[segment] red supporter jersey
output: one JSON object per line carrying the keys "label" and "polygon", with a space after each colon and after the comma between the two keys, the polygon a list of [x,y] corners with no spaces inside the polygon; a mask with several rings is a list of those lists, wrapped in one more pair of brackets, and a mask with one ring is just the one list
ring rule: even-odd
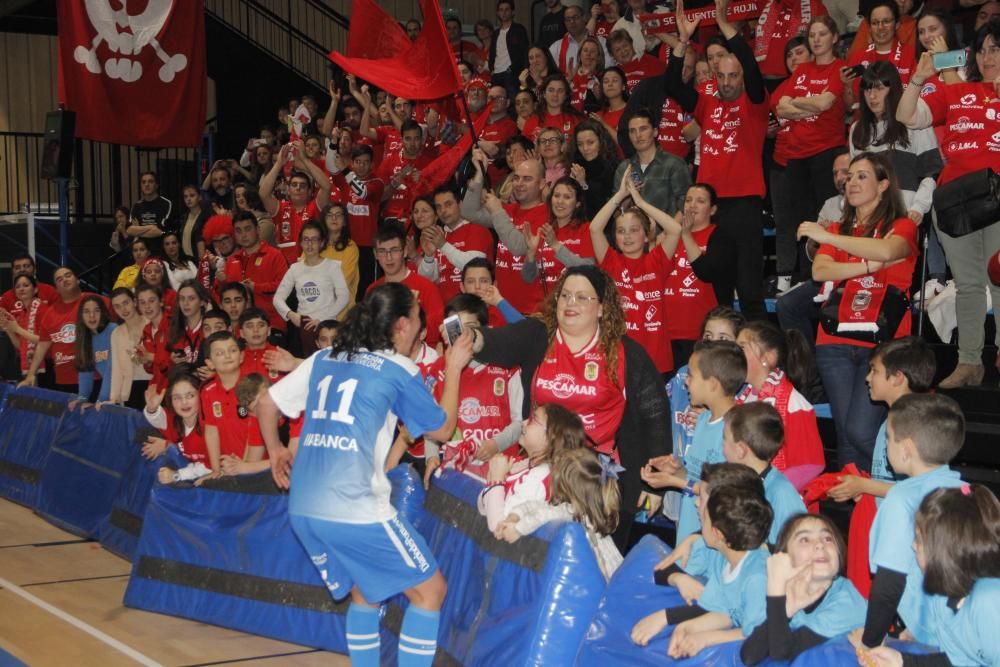
{"label": "red supporter jersey", "polygon": [[682,159],[688,156],[691,144],[684,140],[681,131],[691,120],[691,115],[683,111],[677,101],[668,96],[664,102],[657,136],[658,144],[661,149]]}
{"label": "red supporter jersey", "polygon": [[152,322],[147,323],[144,328],[140,345],[144,351],[153,355],[153,361],[144,365],[145,371],[152,375],[151,383],[161,390],[165,390],[167,386],[167,377],[172,364],[170,356],[167,350],[167,338],[169,326],[169,320],[163,316],[159,327],[154,330]]}
{"label": "red supporter jersey", "polygon": [[91,294],[83,292],[80,297],[69,304],[57,298],[48,308],[41,318],[38,333],[41,341],[50,341],[49,356],[53,359],[55,374],[55,383],[62,385],[73,385],[78,383],[78,373],[74,365],[77,329],[76,324],[79,305],[82,298]]}
{"label": "red supporter jersey", "polygon": [[[440,327],[444,319],[443,314],[444,308],[440,293],[436,285],[429,280],[419,275],[414,270],[409,270],[406,277],[400,282],[418,294],[419,302],[425,314],[427,331],[426,340],[431,347],[436,346],[440,339]],[[384,275],[369,286],[365,294],[385,282]]]}
{"label": "red supporter jersey", "polygon": [[[595,255],[590,234],[589,223],[581,220],[580,224],[569,224],[562,227],[556,227],[555,233],[559,241],[570,251],[582,258],[594,258]],[[544,243],[540,246],[536,260],[538,263],[541,275],[545,282],[545,289],[546,293],[554,288],[566,267],[556,258],[556,254],[552,247]]]}
{"label": "red supporter jersey", "polygon": [[790,467],[796,467],[804,465],[816,465],[825,466],[825,457],[813,406],[794,387],[784,372],[776,369],[769,374],[759,392],[755,392],[749,384],[736,396],[737,404],[760,401],[774,406],[781,417],[784,427],[784,439],[780,450],[771,463],[776,469],[783,471]]}
{"label": "red supporter jersey", "polygon": [[275,231],[274,242],[284,255],[287,264],[294,263],[300,254],[298,243],[299,234],[305,222],[309,220],[314,220],[318,221],[320,212],[315,198],[303,207],[297,208],[289,201],[280,201],[277,213],[274,217]]}
{"label": "red supporter jersey", "polygon": [[618,128],[622,117],[626,107],[621,107],[623,108],[613,111],[607,110],[597,113],[606,124],[613,128]]}
{"label": "red supporter jersey", "polygon": [[665,67],[663,62],[648,53],[644,53],[641,57],[620,66],[626,75],[626,85],[627,89],[630,93],[634,91],[635,87],[641,80],[661,75],[665,72]]}
{"label": "red supporter jersey", "polygon": [[[409,219],[414,198],[413,191],[414,183],[411,176],[403,179],[400,184],[383,204],[382,217],[387,218]],[[433,161],[433,157],[424,152],[412,159],[405,156],[400,150],[390,155],[388,154],[381,164],[376,174],[377,178],[388,187],[390,180],[404,168],[411,165],[418,171],[423,169]]]}
{"label": "red supporter jersey", "polygon": [[596,332],[591,341],[576,353],[572,352],[563,340],[561,333],[557,331],[550,349],[536,370],[531,389],[532,401],[534,405],[557,403],[580,416],[585,430],[599,452],[613,455],[618,460],[615,438],[625,408],[625,370],[624,347],[618,342],[617,386],[609,375],[604,353],[599,346],[600,331]]}
{"label": "red supporter jersey", "polygon": [[[767,98],[761,104],[752,104],[744,91],[737,99],[728,103],[713,95],[700,95],[693,117],[701,127],[699,180],[711,184],[716,190],[719,197],[765,196],[765,187],[762,163],[762,154],[768,121],[768,109]],[[740,178],[734,178],[733,174],[739,174]]]}
{"label": "red supporter jersey", "polygon": [[[864,65],[866,68],[876,61],[887,61],[892,63],[898,71],[904,88],[908,85],[910,78],[916,67],[915,45],[907,45],[896,40],[893,45],[887,53],[878,53],[873,43],[869,43],[865,49],[857,52],[850,56],[847,63],[848,66]],[[854,100],[859,100],[860,76],[853,83]]]}
{"label": "red supporter jersey", "polygon": [[651,251],[635,259],[629,259],[613,248],[609,248],[601,264],[615,282],[619,292],[626,322],[628,335],[643,346],[661,373],[671,370],[673,366],[672,352],[669,339],[665,333],[665,321],[671,321],[676,317],[673,312],[665,315],[663,292],[665,278],[673,264],[659,245]]}
{"label": "red supporter jersey", "polygon": [[[49,304],[59,300],[58,292],[52,285],[38,281],[37,286],[36,297],[40,299],[43,304]],[[0,307],[8,311],[12,311],[18,302],[15,296],[14,289],[9,289],[0,296]]]}
{"label": "red supporter jersey", "polygon": [[[706,314],[718,305],[712,285],[701,281],[695,274],[688,259],[686,250],[683,243],[679,243],[674,255],[672,269],[666,277],[664,292],[664,305],[669,315],[666,320],[665,330],[667,337],[673,340],[698,340],[701,336],[701,325]],[[715,225],[710,225],[704,229],[692,233],[693,238],[704,254],[710,238],[715,229]]]}
{"label": "red supporter jersey", "polygon": [[359,246],[372,247],[375,233],[378,223],[382,194],[386,186],[384,182],[378,178],[360,179],[354,179],[348,180],[346,205],[352,238]]}
{"label": "red supporter jersey", "polygon": [[[896,219],[891,228],[892,236],[906,239],[911,254],[903,261],[876,273],[880,282],[895,286],[905,293],[909,291],[918,254],[917,241],[918,227],[909,217]],[[818,330],[816,344],[847,344],[873,348],[875,344],[828,334],[821,325]],[[823,243],[817,252],[817,256],[826,255],[838,262],[861,262],[862,260],[832,246]],[[897,338],[909,335],[911,331],[911,314],[907,312],[901,321],[894,337]],[[828,231],[834,234],[839,233],[840,225],[836,223],[829,227]],[[860,231],[856,229],[855,236],[861,236]]]}
{"label": "red supporter jersey", "polygon": [[564,113],[552,114],[545,112],[544,118],[540,123],[537,115],[530,116],[525,123],[521,133],[537,144],[538,137],[542,130],[549,127],[560,129],[568,141],[571,138],[576,125],[583,120],[583,116],[575,114]]}
{"label": "red supporter jersey", "polygon": [[187,460],[193,463],[203,463],[207,468],[211,467],[205,442],[202,423],[182,437],[175,428],[175,414],[164,407],[166,418],[166,428],[160,431],[164,438],[170,443],[176,444],[178,448]]}
{"label": "red supporter jersey", "polygon": [[790,132],[792,127],[792,121],[777,117],[777,105],[781,98],[790,95],[789,90],[794,82],[794,78],[787,78],[779,84],[770,98],[770,110],[777,120],[780,126],[775,138],[773,157],[774,162],[783,167],[787,166],[787,162],[790,150],[789,143]]}
{"label": "red supporter jersey", "polygon": [[784,90],[783,95],[795,98],[817,96],[825,92],[834,93],[835,101],[833,106],[821,114],[788,122],[790,126],[787,148],[787,154],[789,159],[801,159],[813,156],[828,149],[845,145],[844,105],[843,98],[844,86],[840,79],[840,69],[846,65],[841,59],[835,59],[832,63],[825,65],[818,65],[813,62],[806,62],[799,65],[788,80],[792,83]]}
{"label": "red supporter jersey", "polygon": [[518,129],[516,123],[510,118],[506,116],[497,121],[488,123],[479,137],[479,139],[502,144],[518,133]]}
{"label": "red supporter jersey", "polygon": [[277,350],[279,348],[267,342],[264,347],[259,349],[251,349],[247,346],[243,351],[243,361],[240,368],[240,376],[244,377],[252,373],[258,373],[268,380],[269,383],[273,384],[283,377],[285,373],[270,369],[268,369],[264,363],[264,354],[269,351]]}
{"label": "red supporter jersey", "polygon": [[943,85],[939,82],[927,82],[920,93],[931,112],[935,126],[942,126],[943,140],[940,145],[945,159],[945,165],[938,181],[943,184],[962,175],[987,168],[1000,172],[1000,99],[992,83],[983,82]]}
{"label": "red supporter jersey", "polygon": [[[493,237],[489,230],[481,226],[463,220],[451,230],[445,227],[446,241],[458,250],[465,252],[472,251],[479,251],[484,253],[488,261],[492,264],[494,260],[495,250],[495,245]],[[438,286],[441,296],[442,302],[446,303],[461,291],[461,269],[455,266],[439,249],[435,254],[439,270],[439,279]]]}
{"label": "red supporter jersey", "polygon": [[[524,263],[524,257],[515,257],[502,240],[497,243],[495,265],[496,285],[503,296],[522,314],[533,313],[544,298],[540,281],[527,285],[520,274]],[[503,206],[517,228],[528,223],[532,231],[537,232],[538,228],[547,222],[549,216],[548,207],[543,203],[529,209],[522,209],[518,203]]]}
{"label": "red supporter jersey", "polygon": [[[488,364],[469,364],[462,370],[460,382],[459,408],[455,439],[481,441],[494,438],[510,424],[513,418],[511,414],[509,387],[511,381],[516,375],[519,369],[508,369]],[[444,356],[438,358],[432,369],[435,378],[434,395],[436,400],[441,401],[444,385],[445,375]]]}
{"label": "red supporter jersey", "polygon": [[270,327],[283,332],[288,328],[285,322],[278,314],[273,304],[274,294],[288,268],[288,262],[282,252],[263,242],[255,253],[248,253],[242,248],[238,249],[227,261],[225,272],[227,281],[240,282],[246,278],[253,282],[254,305],[263,310],[268,316]]}
{"label": "red supporter jersey", "polygon": [[184,363],[193,364],[197,362],[202,344],[204,340],[203,321],[200,321],[196,327],[192,329],[186,327],[183,333],[179,339],[171,344],[169,341],[169,330],[168,332],[167,351],[171,359],[171,366],[174,365],[172,354],[181,354],[184,358]]}
{"label": "red supporter jersey", "polygon": [[602,18],[597,20],[595,27],[594,36],[607,38],[613,30],[614,23],[608,21]]}
{"label": "red supporter jersey", "polygon": [[389,126],[380,126],[374,128],[377,138],[375,142],[382,145],[383,149],[381,156],[382,163],[387,159],[398,154],[402,149],[402,140],[400,132],[395,127]]}
{"label": "red supporter jersey", "polygon": [[226,389],[219,378],[215,377],[201,389],[202,423],[204,427],[215,426],[218,432],[220,444],[220,456],[230,454],[243,459],[249,446],[263,446],[263,441],[256,418],[244,408],[239,407],[236,396],[235,383],[231,389]]}

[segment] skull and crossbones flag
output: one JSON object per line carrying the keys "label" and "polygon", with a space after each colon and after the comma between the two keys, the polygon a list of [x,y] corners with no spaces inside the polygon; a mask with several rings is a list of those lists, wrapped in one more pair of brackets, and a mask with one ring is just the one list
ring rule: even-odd
{"label": "skull and crossbones flag", "polygon": [[79,137],[110,143],[150,147],[182,147],[199,145],[206,117],[207,89],[203,0],[58,0],[59,94],[64,107],[77,113],[76,132]]}

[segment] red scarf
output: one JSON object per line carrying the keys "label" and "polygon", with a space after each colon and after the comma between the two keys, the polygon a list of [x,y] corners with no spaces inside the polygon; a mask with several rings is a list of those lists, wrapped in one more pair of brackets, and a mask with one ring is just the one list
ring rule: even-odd
{"label": "red scarf", "polygon": [[764,61],[767,57],[772,41],[776,41],[783,46],[787,39],[805,30],[812,17],[811,0],[799,0],[799,8],[797,20],[793,10],[791,19],[787,24],[783,24],[785,39],[772,40],[782,15],[781,6],[776,9],[775,5],[782,5],[781,0],[773,0],[766,4],[758,19],[755,35],[754,55],[758,62]]}
{"label": "red scarf", "polygon": [[[788,404],[792,391],[786,390],[780,391],[785,379],[785,373],[781,370],[773,370],[766,378],[759,392],[755,393],[751,385],[747,385],[736,397],[737,403],[745,403],[752,400],[755,395],[757,401],[771,403],[779,413],[783,421],[788,413]],[[785,459],[785,447],[782,447],[771,462],[772,467],[783,471],[787,467]]]}
{"label": "red scarf", "polygon": [[[32,333],[36,333],[36,320],[38,311],[43,302],[38,297],[35,297],[28,308],[27,323],[26,330]],[[36,347],[36,343],[30,341],[29,339],[25,338],[26,343],[25,352],[25,369],[30,368],[31,359]],[[21,305],[19,301],[17,305]]]}
{"label": "red scarf", "polygon": [[570,35],[568,33],[562,37],[560,45],[559,56],[559,67],[561,71],[569,76],[569,70],[567,67]]}

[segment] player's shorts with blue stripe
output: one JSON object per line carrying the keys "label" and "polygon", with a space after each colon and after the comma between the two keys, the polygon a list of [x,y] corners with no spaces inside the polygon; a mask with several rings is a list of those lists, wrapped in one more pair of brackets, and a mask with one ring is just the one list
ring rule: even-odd
{"label": "player's shorts with blue stripe", "polygon": [[316,566],[334,599],[344,598],[356,584],[366,601],[373,603],[381,602],[429,579],[439,567],[422,537],[404,517],[399,514],[383,522],[360,524],[335,522],[308,516],[290,514],[289,519],[292,529]]}

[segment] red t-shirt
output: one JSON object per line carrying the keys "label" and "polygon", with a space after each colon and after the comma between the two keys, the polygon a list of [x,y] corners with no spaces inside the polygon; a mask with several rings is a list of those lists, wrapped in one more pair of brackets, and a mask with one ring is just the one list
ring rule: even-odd
{"label": "red t-shirt", "polygon": [[[403,179],[383,205],[382,218],[396,218],[408,221],[415,196],[413,192],[414,183],[412,174],[408,177]],[[433,157],[423,152],[415,158],[408,158],[400,150],[392,154],[387,154],[376,173],[376,177],[383,183],[388,184],[390,179],[406,167],[411,165],[417,170],[422,170],[433,161]]]}
{"label": "red t-shirt", "polygon": [[[889,61],[898,69],[904,89],[908,84],[911,76],[916,67],[915,45],[907,45],[896,40],[893,45],[887,53],[878,53],[873,43],[869,43],[865,49],[851,55],[848,59],[847,65],[852,67],[860,64],[865,66],[866,68],[876,61]],[[853,83],[854,100],[859,100],[860,76]]]}
{"label": "red t-shirt", "polygon": [[568,141],[570,139],[577,124],[584,118],[581,115],[567,113],[551,114],[545,111],[544,118],[540,123],[537,115],[533,115],[528,118],[521,133],[536,143],[542,130],[548,127],[560,129]]}
{"label": "red t-shirt", "polygon": [[300,250],[298,244],[299,234],[305,222],[309,220],[314,220],[318,221],[320,212],[315,198],[303,207],[294,207],[290,201],[280,201],[277,214],[274,216],[275,232],[274,242],[283,254],[287,264],[294,263],[300,254]]}
{"label": "red t-shirt", "polygon": [[[892,236],[906,239],[910,252],[909,256],[901,262],[875,273],[880,282],[897,287],[905,293],[909,291],[918,254],[917,241],[918,227],[909,217],[896,219],[891,228]],[[874,344],[833,335],[826,333],[823,327],[819,327],[815,344],[845,344],[866,347],[874,347]],[[861,262],[862,260],[832,246],[823,243],[817,252],[817,256],[826,255],[838,262]],[[901,321],[894,337],[897,338],[909,335],[911,331],[911,314],[907,312]],[[832,233],[839,234],[840,224],[836,222],[827,229]],[[861,236],[856,226],[854,236]]]}
{"label": "red t-shirt", "polygon": [[621,303],[625,316],[628,335],[643,346],[661,373],[671,370],[673,366],[672,351],[669,338],[665,333],[665,323],[675,318],[672,312],[666,314],[663,292],[664,281],[673,264],[659,245],[651,251],[635,259],[626,257],[613,248],[609,248],[601,264],[615,282],[621,297]]}
{"label": "red t-shirt", "polygon": [[761,104],[752,104],[744,91],[735,101],[726,102],[715,96],[700,95],[693,117],[701,127],[699,180],[711,184],[716,190],[719,197],[764,196],[766,191],[762,163],[762,154],[768,121],[768,105],[767,97]]}
{"label": "red t-shirt", "polygon": [[684,140],[681,131],[691,120],[691,116],[682,109],[677,101],[668,96],[665,100],[662,109],[657,138],[659,147],[666,152],[673,154],[682,159],[686,158],[690,151],[691,144]]}
{"label": "red t-shirt", "polygon": [[[469,364],[462,370],[460,381],[459,408],[456,429],[461,439],[479,441],[494,438],[511,424],[512,418],[510,408],[509,383],[518,371],[488,364]],[[432,366],[431,373],[434,377],[434,397],[440,401],[443,393],[445,377],[445,359],[442,355]]]}
{"label": "red t-shirt", "polygon": [[630,93],[634,91],[635,87],[641,80],[661,75],[665,72],[664,64],[658,59],[650,54],[644,53],[641,57],[620,66],[626,75],[626,88]]}
{"label": "red t-shirt", "polygon": [[383,149],[381,156],[382,162],[400,152],[403,146],[401,134],[395,127],[389,126],[381,126],[373,128],[377,137],[375,142],[382,145]]}
{"label": "red t-shirt", "polygon": [[[701,325],[706,314],[718,305],[712,285],[704,282],[697,277],[692,269],[683,243],[679,243],[673,258],[672,269],[666,277],[664,292],[664,306],[669,315],[665,323],[666,336],[673,340],[698,340],[701,335]],[[693,238],[704,254],[710,238],[715,230],[715,225],[710,225],[703,229],[692,233]]]}
{"label": "red t-shirt", "polygon": [[626,107],[621,107],[623,108],[614,111],[608,110],[602,111],[598,114],[607,125],[613,128],[618,128]]}
{"label": "red t-shirt", "polygon": [[[75,300],[68,304],[59,298],[52,302],[42,317],[38,333],[41,341],[51,341],[49,355],[53,359],[55,382],[61,385],[72,385],[78,383],[78,373],[74,366],[76,334],[76,323],[79,305],[84,296],[89,296],[89,293],[83,293]],[[108,306],[106,298],[104,305]]]}
{"label": "red t-shirt", "polygon": [[946,162],[938,181],[942,184],[968,173],[989,167],[1000,172],[1000,101],[992,82],[981,82],[944,85],[940,83],[926,82],[920,94],[932,113],[934,126],[942,126],[943,140],[940,145]]}
{"label": "red t-shirt", "polygon": [[274,294],[288,268],[288,263],[283,253],[265,243],[261,243],[257,252],[249,255],[244,248],[238,249],[227,261],[225,272],[227,281],[239,282],[246,278],[254,282],[253,293],[255,306],[267,313],[270,326],[276,330],[284,332],[287,328],[285,321],[278,315],[273,303]]}
{"label": "red t-shirt", "polygon": [[[556,227],[555,232],[557,239],[570,251],[582,258],[591,258],[595,255],[590,234],[589,223],[584,221],[579,224],[569,224],[562,227]],[[565,268],[563,264],[556,258],[556,254],[552,247],[543,243],[539,249],[536,260],[539,266],[540,273],[545,281],[546,293],[554,288]]]}
{"label": "red t-shirt", "polygon": [[383,181],[377,178],[363,179],[351,179],[347,185],[347,200],[346,207],[348,215],[352,238],[359,246],[372,247],[375,233],[378,225],[380,204],[385,186]]}
{"label": "red t-shirt", "polygon": [[[495,246],[492,234],[485,228],[467,221],[463,220],[453,229],[445,228],[446,241],[459,251],[478,251],[483,252],[490,263],[494,262]],[[434,257],[438,264],[439,276],[438,288],[441,295],[442,302],[446,303],[461,291],[461,276],[462,270],[451,263],[441,250],[437,250]]]}
{"label": "red t-shirt", "polygon": [[778,85],[770,99],[770,110],[777,119],[780,127],[775,137],[773,157],[774,162],[783,167],[787,166],[787,162],[789,158],[789,138],[792,125],[792,121],[777,117],[777,105],[781,98],[790,95],[789,90],[794,82],[794,78],[787,78]]}
{"label": "red t-shirt", "polygon": [[[440,340],[440,327],[444,318],[443,314],[444,308],[440,293],[437,286],[429,280],[419,275],[411,269],[400,283],[418,293],[420,306],[424,311],[426,318],[426,325],[427,329],[426,338],[427,343],[434,348]],[[371,284],[366,291],[366,294],[377,286],[386,282],[384,276]]]}
{"label": "red t-shirt", "polygon": [[835,59],[832,63],[825,65],[818,65],[813,62],[806,62],[799,65],[788,80],[792,83],[783,91],[783,95],[791,97],[802,97],[817,96],[825,92],[834,93],[835,99],[834,105],[823,113],[803,119],[791,120],[787,148],[787,154],[790,159],[801,159],[813,156],[828,149],[844,145],[845,141],[844,106],[843,95],[844,86],[840,79],[840,69],[845,65],[841,59]]}
{"label": "red t-shirt", "polygon": [[[524,257],[515,257],[502,240],[497,243],[495,267],[496,284],[502,295],[522,314],[532,314],[544,298],[541,282],[526,284],[521,275],[521,270],[524,264]],[[522,209],[518,203],[503,206],[517,228],[528,223],[533,233],[542,225],[548,222],[549,212],[547,206],[543,203],[526,210]]]}
{"label": "red t-shirt", "polygon": [[167,379],[172,363],[171,358],[167,350],[167,338],[169,327],[169,319],[164,315],[161,320],[160,326],[154,331],[152,322],[147,323],[144,328],[141,340],[141,347],[147,352],[153,354],[153,361],[144,365],[144,370],[152,375],[151,383],[161,390],[165,390],[168,384]]}
{"label": "red t-shirt", "polygon": [[192,463],[203,463],[207,468],[211,465],[209,459],[203,431],[203,424],[182,436],[175,428],[175,414],[164,407],[166,418],[166,428],[161,430],[163,437],[170,443],[175,443],[186,459]]}
{"label": "red t-shirt", "polygon": [[572,352],[563,340],[561,333],[557,331],[550,349],[535,371],[531,389],[532,403],[538,405],[549,403],[557,403],[580,416],[587,434],[593,441],[597,451],[618,457],[617,450],[612,451],[615,443],[615,436],[624,412],[625,402],[625,371],[624,346],[618,342],[617,387],[609,375],[604,353],[599,345],[600,333],[599,329],[590,342],[577,352]]}
{"label": "red t-shirt", "polygon": [[[45,304],[53,303],[59,299],[58,292],[52,285],[38,281],[37,286],[36,296]],[[7,310],[12,312],[18,302],[13,289],[9,289],[0,296],[0,308]]]}
{"label": "red t-shirt", "polygon": [[245,409],[239,407],[236,395],[236,383],[228,390],[217,376],[201,389],[202,424],[204,428],[215,426],[218,432],[220,444],[220,456],[230,454],[243,459],[249,446],[263,446],[263,440],[256,418]]}

